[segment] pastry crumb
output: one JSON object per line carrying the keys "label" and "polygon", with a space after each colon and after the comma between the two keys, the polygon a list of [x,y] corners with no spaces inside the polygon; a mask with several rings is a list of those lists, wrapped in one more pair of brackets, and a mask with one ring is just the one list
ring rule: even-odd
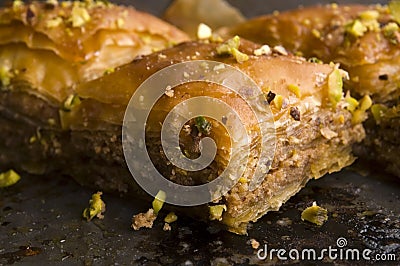
{"label": "pastry crumb", "polygon": [[157,216],[152,208],[151,208],[145,213],[141,213],[134,215],[132,219],[132,223],[131,227],[135,230],[139,230],[139,229],[144,227],[147,228],[152,228],[154,220],[155,221],[157,217]]}
{"label": "pastry crumb", "polygon": [[169,223],[164,223],[163,230],[164,231],[171,231],[172,228],[171,227]]}
{"label": "pastry crumb", "polygon": [[258,241],[254,239],[250,239],[250,243],[253,249],[258,249],[260,245],[260,243]]}

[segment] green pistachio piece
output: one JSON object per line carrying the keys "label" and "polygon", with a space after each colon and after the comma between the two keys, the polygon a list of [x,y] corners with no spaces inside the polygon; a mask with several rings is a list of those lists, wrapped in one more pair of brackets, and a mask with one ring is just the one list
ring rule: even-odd
{"label": "green pistachio piece", "polygon": [[312,206],[307,208],[303,211],[301,215],[301,219],[315,224],[319,226],[323,225],[328,219],[328,211],[325,209],[319,206],[318,207],[315,201]]}
{"label": "green pistachio piece", "polygon": [[161,209],[165,201],[166,197],[166,193],[164,191],[160,190],[159,191],[155,197],[155,198],[152,203],[152,206],[155,214],[157,215],[158,213]]}
{"label": "green pistachio piece", "polygon": [[20,180],[20,176],[13,170],[10,170],[6,172],[0,174],[0,188],[11,186],[18,182]]}
{"label": "green pistachio piece", "polygon": [[223,212],[227,210],[227,208],[225,204],[223,204],[219,205],[209,206],[209,215],[210,213],[209,219],[212,220],[216,220],[220,221],[222,220],[222,216]]}
{"label": "green pistachio piece", "polygon": [[335,69],[328,77],[328,97],[333,107],[336,108],[337,103],[342,99],[343,93],[343,83],[342,76],[339,70],[340,69]]}
{"label": "green pistachio piece", "polygon": [[82,216],[87,219],[87,221],[91,221],[94,217],[99,217],[97,218],[102,219],[104,218],[103,214],[105,211],[105,204],[101,198],[102,192],[98,192],[94,194],[93,194],[90,200],[89,201],[89,207],[84,209]]}

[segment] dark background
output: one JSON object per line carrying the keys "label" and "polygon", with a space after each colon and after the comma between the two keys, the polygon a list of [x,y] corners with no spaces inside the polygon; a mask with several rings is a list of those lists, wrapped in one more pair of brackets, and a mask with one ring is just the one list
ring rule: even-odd
{"label": "dark background", "polygon": [[[334,2],[339,4],[356,3],[362,3],[367,4],[380,3],[385,4],[389,2],[385,0],[357,0],[351,1],[347,0],[329,1],[303,0],[301,1],[291,0],[227,0],[227,2],[241,10],[244,15],[248,17],[251,17],[273,12],[275,10],[283,10],[295,8],[301,5],[305,6],[312,5],[318,3],[329,3]],[[132,1],[124,0],[117,0],[111,2],[119,3],[127,5],[132,5],[136,7],[141,10],[146,11],[158,15],[162,14],[166,8],[173,1],[169,0],[130,0]]]}

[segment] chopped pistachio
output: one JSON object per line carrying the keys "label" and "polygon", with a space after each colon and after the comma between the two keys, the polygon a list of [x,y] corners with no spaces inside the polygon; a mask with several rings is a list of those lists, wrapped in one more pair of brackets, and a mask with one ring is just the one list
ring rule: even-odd
{"label": "chopped pistachio", "polygon": [[32,144],[36,142],[37,140],[37,138],[35,134],[33,137],[32,135],[29,139],[29,143]]}
{"label": "chopped pistachio", "polygon": [[74,6],[71,13],[71,17],[72,27],[80,27],[84,25],[86,23],[90,21],[90,16],[86,8],[80,6],[74,5]]}
{"label": "chopped pistachio", "polygon": [[212,124],[203,116],[199,116],[194,119],[195,121],[195,125],[199,131],[200,132],[207,135],[210,134],[212,126]]}
{"label": "chopped pistachio", "polygon": [[358,109],[353,112],[352,120],[352,124],[354,125],[359,124],[366,120],[367,116],[366,112],[362,110]]}
{"label": "chopped pistachio", "polygon": [[72,94],[71,95],[67,97],[63,104],[63,110],[66,111],[71,111],[74,107],[78,106],[81,102],[79,96]]}
{"label": "chopped pistachio", "polygon": [[299,86],[298,86],[294,84],[289,84],[288,87],[289,91],[290,91],[296,95],[296,97],[300,98],[301,96],[301,94]]}
{"label": "chopped pistachio", "polygon": [[300,57],[304,57],[304,55],[302,51],[296,51],[295,50],[294,55]]}
{"label": "chopped pistachio", "polygon": [[336,108],[337,103],[340,101],[343,95],[343,82],[341,73],[339,69],[334,69],[330,75],[328,77],[328,97],[333,107]]}
{"label": "chopped pistachio", "polygon": [[219,43],[223,42],[223,39],[220,35],[213,33],[211,37],[209,39],[210,41],[215,43]]}
{"label": "chopped pistachio", "polygon": [[240,38],[239,36],[235,36],[224,43],[217,47],[217,53],[220,54],[230,54],[234,56],[237,62],[241,63],[246,61],[249,59],[248,55],[243,53],[238,50],[240,45]]}
{"label": "chopped pistachio", "polygon": [[319,226],[323,225],[328,219],[328,211],[325,209],[317,205],[314,201],[312,206],[307,208],[303,211],[301,215],[301,219],[315,224]]}
{"label": "chopped pistachio", "polygon": [[212,35],[212,29],[207,25],[203,23],[201,23],[198,25],[197,34],[197,38],[201,40],[204,39],[209,39]]}
{"label": "chopped pistachio", "polygon": [[13,11],[15,12],[19,10],[24,6],[24,2],[20,0],[14,0],[13,3],[12,8],[13,6]]}
{"label": "chopped pistachio", "polygon": [[314,36],[315,37],[319,39],[320,37],[321,39],[321,35],[320,31],[316,30],[318,29],[313,29],[311,32]]}
{"label": "chopped pistachio", "polygon": [[[363,19],[361,20],[363,24],[367,29],[367,30],[374,31],[376,32],[380,30],[380,25],[377,19],[375,18],[371,18],[373,19]],[[377,16],[379,16],[379,14],[376,10]]]}
{"label": "chopped pistachio", "polygon": [[222,216],[223,212],[227,210],[227,208],[225,204],[223,204],[219,205],[209,206],[209,215],[210,213],[209,219],[212,220],[216,220],[220,221],[222,220]]}
{"label": "chopped pistachio", "polygon": [[371,111],[374,118],[377,123],[377,124],[381,124],[380,123],[385,116],[389,109],[389,108],[382,104],[374,104],[373,106],[372,104]]}
{"label": "chopped pistachio", "polygon": [[10,69],[4,66],[1,66],[0,69],[0,79],[1,85],[6,86],[10,85],[11,78],[13,77],[13,73],[10,70]]}
{"label": "chopped pistachio", "polygon": [[340,115],[337,117],[337,121],[341,124],[344,124],[345,123],[345,119],[344,115]]}
{"label": "chopped pistachio", "polygon": [[240,177],[238,181],[243,184],[248,183],[248,179],[244,177]]}
{"label": "chopped pistachio", "polygon": [[83,218],[86,218],[88,222],[89,221],[90,221],[95,217],[102,219],[104,218],[103,214],[105,211],[105,204],[101,198],[102,192],[98,192],[94,194],[93,194],[90,200],[89,201],[89,207],[84,209],[83,214]]}
{"label": "chopped pistachio", "polygon": [[158,213],[161,209],[165,201],[166,197],[166,193],[164,191],[160,190],[159,190],[152,203],[152,206],[155,214],[157,215]]}
{"label": "chopped pistachio", "polygon": [[312,57],[308,59],[308,62],[320,64],[324,64],[322,63],[324,62],[316,57]]}
{"label": "chopped pistachio", "polygon": [[388,6],[389,8],[389,10],[393,17],[396,22],[400,24],[400,1],[396,0],[394,0],[390,2]]}
{"label": "chopped pistachio", "polygon": [[372,105],[372,100],[369,95],[365,95],[360,101],[360,105],[359,108],[361,111],[367,111]]}
{"label": "chopped pistachio", "polygon": [[58,17],[51,19],[47,21],[46,22],[46,27],[49,28],[55,28],[62,24],[63,20],[61,17]]}
{"label": "chopped pistachio", "polygon": [[170,223],[169,224],[174,222],[177,221],[178,217],[177,216],[174,212],[170,212],[165,218],[164,220],[166,223]]}
{"label": "chopped pistachio", "polygon": [[72,2],[70,1],[62,1],[61,4],[62,9],[63,8],[67,8],[71,6],[72,4]]}
{"label": "chopped pistachio", "polygon": [[346,27],[346,32],[356,37],[360,37],[364,35],[364,34],[367,30],[367,28],[360,20],[356,19]]}
{"label": "chopped pistachio", "polygon": [[240,37],[238,36],[236,36],[228,40],[224,43],[217,47],[217,53],[220,54],[231,54],[232,49],[238,49],[240,45]]}
{"label": "chopped pistachio", "polygon": [[117,28],[122,28],[124,26],[125,22],[126,21],[122,18],[118,18],[116,21]]}
{"label": "chopped pistachio", "polygon": [[73,33],[71,29],[70,28],[66,28],[65,30],[68,36],[71,37],[73,36]]}
{"label": "chopped pistachio", "polygon": [[362,122],[366,120],[368,116],[367,115],[366,111],[372,106],[372,102],[371,98],[367,95],[360,100],[358,106],[356,110],[352,112],[353,114],[352,119],[352,123],[353,125],[362,123]]}
{"label": "chopped pistachio", "polygon": [[383,27],[383,33],[385,37],[389,39],[392,43],[397,44],[399,40],[398,39],[397,34],[399,34],[399,27],[397,23],[391,22],[389,23]]}
{"label": "chopped pistachio", "polygon": [[235,58],[237,62],[241,63],[247,61],[249,58],[250,57],[246,54],[241,52],[237,49],[232,49],[232,54]]}
{"label": "chopped pistachio", "polygon": [[375,20],[379,18],[379,12],[375,10],[368,10],[366,11],[365,11],[360,14],[360,18],[363,20]]}
{"label": "chopped pistachio", "polygon": [[20,180],[20,176],[13,170],[10,170],[6,172],[0,174],[0,188],[11,186],[18,182]]}
{"label": "chopped pistachio", "polygon": [[109,68],[105,70],[105,74],[110,74],[114,72],[115,72],[115,68]]}
{"label": "chopped pistachio", "polygon": [[283,96],[279,95],[276,95],[273,100],[272,102],[273,102],[275,106],[279,111],[282,108],[283,104]]}
{"label": "chopped pistachio", "polygon": [[56,125],[56,120],[53,118],[49,118],[47,121],[50,126],[52,126]]}
{"label": "chopped pistachio", "polygon": [[347,110],[351,111],[349,112],[354,112],[359,105],[359,103],[355,98],[351,97],[349,91],[346,95],[345,99],[348,105],[347,106]]}

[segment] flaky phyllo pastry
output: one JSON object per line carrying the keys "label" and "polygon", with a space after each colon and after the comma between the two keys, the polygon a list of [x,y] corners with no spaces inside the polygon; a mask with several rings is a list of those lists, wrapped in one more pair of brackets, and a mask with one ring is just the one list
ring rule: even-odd
{"label": "flaky phyllo pastry", "polygon": [[118,6],[100,1],[83,1],[65,2],[49,1],[45,3],[35,2],[26,5],[21,1],[14,1],[12,7],[0,9],[0,75],[3,85],[10,85],[9,89],[17,85],[35,88],[29,93],[60,102],[64,100],[74,92],[70,89],[77,83],[93,79],[112,71],[116,67],[129,62],[139,55],[147,54],[173,45],[188,39],[186,35],[170,25],[150,15],[131,8]]}
{"label": "flaky phyllo pastry", "polygon": [[[12,168],[38,174],[56,173],[71,176],[81,183],[104,190],[142,195],[126,165],[121,140],[123,118],[128,103],[137,88],[151,75],[168,66],[185,61],[210,60],[227,64],[244,72],[261,88],[265,95],[265,105],[270,105],[276,129],[276,150],[273,158],[268,164],[269,171],[255,190],[249,190],[250,174],[242,176],[229,192],[214,202],[195,207],[177,208],[182,212],[224,224],[231,231],[244,234],[250,221],[255,221],[269,211],[276,210],[310,180],[341,169],[353,163],[352,145],[363,140],[365,134],[361,124],[370,105],[369,97],[362,98],[355,110],[350,110],[342,88],[342,80],[347,78],[347,73],[334,64],[322,64],[308,61],[301,57],[289,55],[281,46],[271,50],[236,37],[224,43],[209,40],[182,43],[170,48],[138,57],[129,63],[133,56],[161,48],[186,39],[177,30],[153,18],[128,8],[102,5],[96,2],[91,4],[73,3],[67,6],[40,4],[24,5],[14,1],[14,7],[2,10],[1,21],[2,43],[1,47],[2,87],[0,92],[1,148],[0,162],[1,168]],[[241,97],[216,83],[192,82],[167,89],[154,107],[146,124],[146,146],[152,161],[163,176],[179,184],[190,185],[204,184],[216,178],[230,160],[229,137],[219,121],[202,117],[190,120],[180,136],[180,149],[187,158],[196,158],[199,153],[199,140],[210,136],[217,144],[217,153],[212,163],[200,172],[185,171],[168,162],[159,139],[161,127],[165,117],[175,105],[190,98],[203,95],[219,99],[232,107],[243,119],[245,129],[250,132],[252,161],[245,165],[250,173],[258,155],[260,132],[248,105]],[[141,24],[142,16],[146,16],[146,26]],[[219,71],[217,67],[208,71]],[[108,42],[116,45],[105,46]]]}
{"label": "flaky phyllo pastry", "polygon": [[[370,118],[365,124],[367,137],[363,144],[357,147],[357,152],[364,158],[378,162],[392,174],[400,176],[400,153],[398,148],[400,137],[400,74],[400,1],[393,1],[387,6],[375,5],[371,6],[363,5],[340,6],[335,4],[303,8],[271,15],[267,15],[255,18],[233,27],[222,29],[220,33],[228,37],[238,35],[258,43],[267,43],[271,45],[282,45],[292,52],[301,54],[311,61],[336,62],[349,73],[350,79],[345,82],[345,90],[349,90],[355,95],[363,96],[370,95],[374,104],[371,109]],[[349,99],[349,105],[354,106],[360,105],[357,101]]]}

